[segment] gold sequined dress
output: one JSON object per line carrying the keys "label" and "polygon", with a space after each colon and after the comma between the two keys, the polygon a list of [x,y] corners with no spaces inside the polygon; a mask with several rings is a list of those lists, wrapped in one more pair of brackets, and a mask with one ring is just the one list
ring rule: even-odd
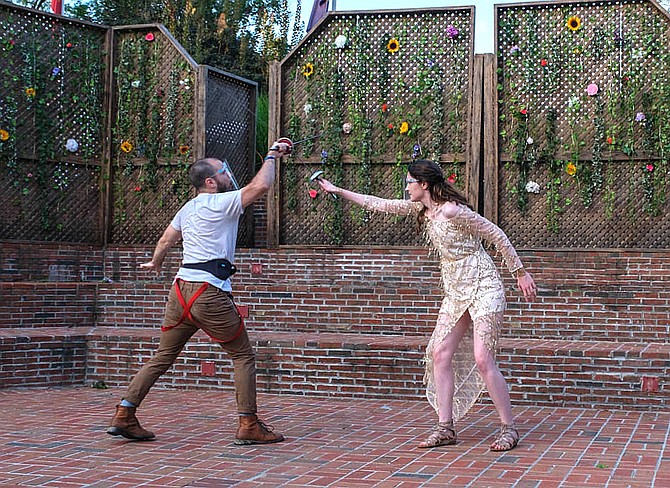
{"label": "gold sequined dress", "polygon": [[[428,243],[439,257],[444,296],[438,315],[437,323],[426,349],[425,362],[426,366],[424,379],[427,398],[434,409],[438,411],[433,370],[434,366],[432,355],[434,346],[445,339],[465,312],[469,311],[474,331],[490,351],[495,354],[502,320],[506,305],[504,286],[495,264],[483,247],[482,240],[493,243],[502,256],[509,271],[513,273],[523,266],[508,238],[500,228],[466,206],[460,205],[455,217],[444,220],[434,220],[426,218],[425,227]],[[474,362],[474,334],[466,333],[460,341],[452,362],[454,377],[453,417],[456,422],[464,416],[478,398],[485,386]],[[389,200],[367,196],[362,206],[368,210],[407,215],[416,215],[422,208],[422,203],[403,200]]]}

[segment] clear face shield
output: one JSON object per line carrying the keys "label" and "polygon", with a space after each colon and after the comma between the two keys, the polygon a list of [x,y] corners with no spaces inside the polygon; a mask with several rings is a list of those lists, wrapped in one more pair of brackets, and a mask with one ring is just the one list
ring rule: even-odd
{"label": "clear face shield", "polygon": [[235,191],[240,189],[239,185],[227,160],[222,161],[222,172],[224,172],[228,175]]}

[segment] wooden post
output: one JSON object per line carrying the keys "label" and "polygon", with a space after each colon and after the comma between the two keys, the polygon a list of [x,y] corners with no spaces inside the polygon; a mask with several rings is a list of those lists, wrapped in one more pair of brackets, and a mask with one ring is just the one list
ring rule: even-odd
{"label": "wooden post", "polygon": [[206,124],[207,110],[206,97],[208,78],[207,66],[201,65],[194,69],[196,77],[194,105],[193,107],[194,133],[193,140],[194,144],[193,153],[193,162],[208,156],[206,153]]}
{"label": "wooden post", "polygon": [[499,164],[498,137],[497,70],[497,57],[493,54],[485,54],[483,68],[483,159],[484,163],[483,170],[483,215],[494,223],[498,222],[498,184],[499,174],[498,170]]}
{"label": "wooden post", "polygon": [[[268,145],[272,144],[276,139],[280,137],[281,123],[281,70],[279,62],[273,61],[269,65],[268,87]],[[267,242],[268,248],[276,248],[279,244],[279,181],[281,174],[281,167],[282,161],[278,160],[276,166],[275,182],[268,193],[266,205],[267,211]]]}
{"label": "wooden post", "polygon": [[116,115],[115,78],[114,71],[116,38],[114,28],[108,28],[106,35],[105,44],[107,56],[103,92],[103,109],[106,114],[103,122],[102,133],[102,141],[100,151],[100,186],[101,190],[100,201],[100,241],[103,246],[107,246],[112,239],[113,205],[113,192],[114,176],[112,172],[112,131]]}
{"label": "wooden post", "polygon": [[480,197],[480,190],[482,147],[482,101],[483,93],[482,88],[483,78],[483,68],[484,60],[483,55],[476,55],[474,58],[473,68],[471,72],[470,84],[471,88],[469,127],[468,155],[466,159],[466,196],[468,201],[476,210],[481,212]]}

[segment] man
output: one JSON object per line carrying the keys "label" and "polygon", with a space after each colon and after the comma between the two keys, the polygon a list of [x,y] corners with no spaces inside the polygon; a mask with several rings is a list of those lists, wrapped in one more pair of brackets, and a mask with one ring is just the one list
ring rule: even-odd
{"label": "man", "polygon": [[155,440],[154,433],[142,428],[135,415],[135,411],[159,377],[170,368],[189,339],[199,329],[203,330],[230,355],[234,366],[234,378],[239,424],[233,443],[240,445],[281,442],[285,438],[257,418],[255,355],[232,298],[229,276],[235,272],[233,264],[239,217],[247,207],[267,193],[274,180],[276,159],[290,152],[289,144],[275,142],[269,151],[260,170],[248,185],[238,190],[233,176],[226,164],[217,159],[208,158],[197,161],[189,168],[189,179],[199,194],[181,208],[167,227],[157,245],[151,261],[139,266],[158,273],[169,250],[181,238],[183,242],[183,263],[178,272],[169,295],[159,347],[152,359],[144,365],[131,382],[107,430],[108,434],[136,440]]}

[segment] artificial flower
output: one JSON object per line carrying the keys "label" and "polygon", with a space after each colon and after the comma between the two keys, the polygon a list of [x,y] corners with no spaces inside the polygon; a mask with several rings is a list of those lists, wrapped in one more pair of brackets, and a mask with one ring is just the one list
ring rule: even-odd
{"label": "artificial flower", "polygon": [[310,189],[308,193],[310,198],[313,199],[317,198],[318,192],[316,189]]}
{"label": "artificial flower", "polygon": [[645,168],[648,172],[653,172],[653,171],[655,168],[653,164],[647,164]]}
{"label": "artificial flower", "polygon": [[120,146],[121,150],[125,153],[130,153],[133,149],[133,145],[128,141],[123,141]]}
{"label": "artificial flower", "polygon": [[573,162],[569,162],[566,166],[566,173],[571,176],[574,176],[577,172],[577,167]]}
{"label": "artificial flower", "polygon": [[539,194],[541,189],[539,184],[537,182],[533,181],[528,181],[525,187],[526,192],[531,193]]}
{"label": "artificial flower", "polygon": [[646,115],[642,112],[638,112],[635,117],[635,121],[640,122],[642,122],[646,120]]}
{"label": "artificial flower", "polygon": [[314,67],[312,63],[306,63],[303,68],[302,73],[307,79],[314,74]]}
{"label": "artificial flower", "polygon": [[413,146],[412,159],[416,159],[421,153],[421,147],[418,143]]}
{"label": "artificial flower", "polygon": [[509,53],[512,55],[516,54],[520,52],[520,49],[518,45],[515,45],[510,48]]}
{"label": "artificial flower", "polygon": [[68,49],[70,49],[74,47],[74,45],[70,42],[68,42],[65,47]]}
{"label": "artificial flower", "polygon": [[385,113],[387,111],[388,107],[387,103],[383,103],[381,106],[381,111]]}
{"label": "artificial flower", "polygon": [[142,187],[140,186],[136,186],[134,189],[135,192],[140,192],[142,191]]}
{"label": "artificial flower", "polygon": [[520,110],[519,113],[522,115],[527,115],[527,109],[524,108]]}
{"label": "artificial flower", "polygon": [[399,51],[400,47],[399,41],[395,38],[391,38],[393,39],[390,39],[387,45],[387,50],[391,53],[395,53]]}
{"label": "artificial flower", "polygon": [[529,136],[526,141],[527,145],[532,145],[534,142],[533,138]]}
{"label": "artificial flower", "polygon": [[59,67],[54,67],[51,74],[53,78],[54,77],[56,76],[61,72],[61,68]]}
{"label": "artificial flower", "polygon": [[577,109],[579,108],[580,104],[579,98],[575,96],[574,96],[569,99],[568,100],[568,107]]}
{"label": "artificial flower", "polygon": [[78,142],[74,139],[70,138],[71,139],[68,139],[65,146],[67,150],[71,152],[75,152],[78,150],[79,146]]}
{"label": "artificial flower", "polygon": [[394,128],[394,127],[393,123],[389,123],[387,127],[389,130],[393,130]]}
{"label": "artificial flower", "polygon": [[542,59],[540,60],[540,64],[542,67],[546,67],[548,65],[548,61],[546,59]]}
{"label": "artificial flower", "polygon": [[400,134],[406,134],[409,130],[409,124],[406,122],[402,122],[399,129]]}
{"label": "artificial flower", "polygon": [[446,33],[449,38],[453,39],[458,36],[459,32],[457,28],[456,29],[453,25],[449,25],[446,29]]}
{"label": "artificial flower", "polygon": [[140,80],[135,80],[131,82],[131,86],[134,88],[139,88],[141,83]]}
{"label": "artificial flower", "polygon": [[457,174],[455,173],[451,173],[447,179],[448,182],[452,184],[456,182],[457,180]]}
{"label": "artificial flower", "polygon": [[305,114],[309,114],[312,110],[312,106],[310,103],[306,103],[303,108],[303,110]]}
{"label": "artificial flower", "polygon": [[145,35],[145,40],[149,42],[151,42],[155,40],[155,37],[153,33],[150,32]]}
{"label": "artificial flower", "polygon": [[334,43],[336,48],[339,49],[343,49],[346,47],[347,43],[348,40],[346,36],[342,35],[338,35],[335,40]]}
{"label": "artificial flower", "polygon": [[606,140],[607,144],[612,145],[614,142],[614,140],[612,136],[608,136]]}
{"label": "artificial flower", "polygon": [[34,88],[30,87],[25,89],[25,92],[28,97],[33,97],[36,95],[36,91]]}
{"label": "artificial flower", "polygon": [[590,96],[594,96],[599,92],[599,88],[597,84],[593,83],[592,83],[588,85],[586,90],[588,95]]}
{"label": "artificial flower", "polygon": [[567,21],[567,26],[572,32],[579,30],[581,27],[581,19],[577,16],[571,16]]}
{"label": "artificial flower", "polygon": [[7,141],[9,138],[9,132],[3,129],[0,129],[0,141]]}
{"label": "artificial flower", "polygon": [[178,150],[181,155],[185,155],[189,152],[190,148],[188,145],[180,145],[178,149]]}
{"label": "artificial flower", "polygon": [[353,127],[351,123],[347,122],[345,123],[344,123],[342,127],[342,131],[346,134],[350,134],[352,130]]}

